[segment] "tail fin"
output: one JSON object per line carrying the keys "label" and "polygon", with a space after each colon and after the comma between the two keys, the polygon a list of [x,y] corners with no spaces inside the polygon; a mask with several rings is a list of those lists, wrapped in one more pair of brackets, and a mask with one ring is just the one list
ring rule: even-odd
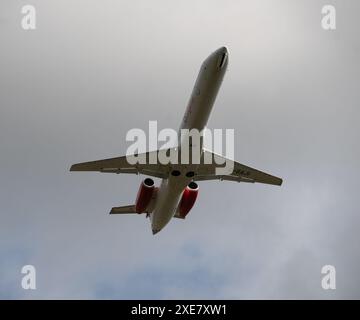
{"label": "tail fin", "polygon": [[110,214],[134,214],[136,213],[135,209],[135,205],[126,205],[128,206],[114,207],[111,209]]}

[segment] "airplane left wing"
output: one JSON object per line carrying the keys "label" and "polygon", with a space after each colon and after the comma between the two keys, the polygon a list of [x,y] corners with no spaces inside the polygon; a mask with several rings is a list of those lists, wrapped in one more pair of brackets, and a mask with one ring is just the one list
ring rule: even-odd
{"label": "airplane left wing", "polygon": [[[261,183],[275,185],[282,185],[282,179],[277,177],[261,171],[239,163],[235,161],[228,159],[218,154],[212,152],[208,150],[204,150],[202,159],[197,171],[197,175],[194,177],[194,181],[213,180],[222,180],[240,182]],[[217,163],[224,163],[225,161],[232,162],[233,166],[232,172],[228,174],[216,174],[216,168],[223,167]],[[206,164],[204,161],[205,156],[212,160],[210,164]]]}
{"label": "airplane left wing", "polygon": [[157,157],[159,152],[166,152],[166,150],[156,150],[158,151],[149,152],[137,155],[140,157],[145,157],[142,159],[145,159],[144,164],[138,163],[134,164],[130,164],[127,159],[127,156],[123,156],[119,157],[101,160],[86,162],[75,164],[71,166],[70,171],[94,171],[108,173],[113,173],[142,174],[159,178],[166,178],[169,173],[169,166],[165,166],[157,162],[156,164],[151,164],[149,163],[152,156]]}

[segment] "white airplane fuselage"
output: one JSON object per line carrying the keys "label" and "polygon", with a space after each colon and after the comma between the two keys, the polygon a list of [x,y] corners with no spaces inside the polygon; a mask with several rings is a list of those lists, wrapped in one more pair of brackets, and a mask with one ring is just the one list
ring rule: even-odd
{"label": "white airplane fuselage", "polygon": [[[228,65],[228,52],[226,47],[221,47],[210,55],[202,64],[191,95],[180,129],[196,129],[201,132],[205,128]],[[150,215],[152,232],[154,234],[160,231],[172,218],[176,213],[182,194],[185,188],[191,181],[192,177],[185,176],[187,173],[196,170],[196,165],[191,164],[185,165],[180,163],[172,165],[169,177],[167,179],[163,179],[159,188],[154,209]],[[180,141],[179,149],[190,148],[181,141]],[[177,176],[171,173],[177,170]]]}

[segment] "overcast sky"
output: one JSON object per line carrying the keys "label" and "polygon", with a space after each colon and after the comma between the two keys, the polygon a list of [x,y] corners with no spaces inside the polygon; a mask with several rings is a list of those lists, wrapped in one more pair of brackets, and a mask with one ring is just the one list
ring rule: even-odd
{"label": "overcast sky", "polygon": [[[40,0],[24,1],[1,0],[0,8],[0,298],[242,298],[322,298],[360,298],[360,271],[359,148],[359,97],[360,45],[358,16],[360,4],[357,0],[190,1]],[[281,177],[285,180],[281,187],[227,182],[201,182],[197,202],[185,221],[175,219],[155,237],[145,216],[108,216],[111,206],[132,204],[143,176],[69,172],[70,164],[123,155],[129,145],[125,140],[126,132],[133,128],[147,129],[149,120],[157,120],[160,128],[178,128],[201,63],[213,51],[224,44],[229,48],[229,67],[208,124],[210,128],[235,128],[235,158],[240,162]],[[337,31],[326,31],[321,28],[321,7],[326,4],[335,5],[337,12]],[[25,32],[21,27],[21,6],[33,4],[37,11],[37,30]],[[35,265],[37,273],[37,290],[21,289],[21,267],[28,264]],[[321,267],[328,264],[336,266],[336,290],[323,290],[321,286]]]}

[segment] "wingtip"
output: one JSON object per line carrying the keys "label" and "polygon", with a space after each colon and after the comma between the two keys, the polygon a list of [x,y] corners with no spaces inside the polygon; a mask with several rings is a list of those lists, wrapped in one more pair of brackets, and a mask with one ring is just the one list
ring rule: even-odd
{"label": "wingtip", "polygon": [[71,164],[70,171],[83,171],[81,167],[80,168],[79,164],[73,164],[72,166]]}

